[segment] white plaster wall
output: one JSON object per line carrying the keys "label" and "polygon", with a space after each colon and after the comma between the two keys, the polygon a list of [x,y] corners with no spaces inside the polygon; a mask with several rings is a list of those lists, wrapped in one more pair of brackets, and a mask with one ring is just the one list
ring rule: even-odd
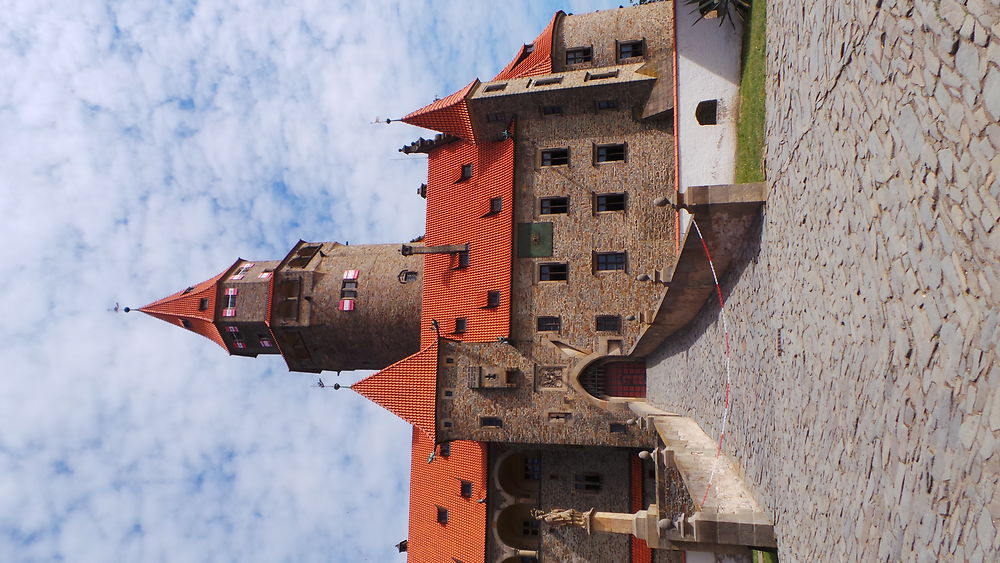
{"label": "white plaster wall", "polygon": [[[691,14],[691,7],[675,1],[678,103],[675,112],[676,133],[679,145],[679,189],[683,194],[688,186],[726,184],[733,182],[736,143],[735,130],[735,112],[738,100],[742,28],[738,20],[733,27],[727,22],[720,27],[717,19],[703,20],[694,25],[699,13]],[[695,109],[701,100],[719,99],[718,125],[700,125],[695,118]]]}

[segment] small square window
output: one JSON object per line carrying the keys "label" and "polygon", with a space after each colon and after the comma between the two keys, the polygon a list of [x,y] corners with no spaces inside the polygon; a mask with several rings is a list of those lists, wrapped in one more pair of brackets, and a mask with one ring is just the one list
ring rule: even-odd
{"label": "small square window", "polygon": [[473,175],[473,164],[469,163],[471,164],[466,164],[462,165],[461,171],[461,175],[460,179],[463,180],[471,179]]}
{"label": "small square window", "polygon": [[540,332],[555,332],[561,330],[561,317],[555,316],[539,316],[537,319],[537,330]]}
{"label": "small square window", "polygon": [[541,474],[541,461],[539,457],[534,456],[524,458],[523,475],[525,480],[534,481],[539,481]]}
{"label": "small square window", "polygon": [[533,85],[536,86],[544,86],[560,84],[564,78],[560,76],[555,77],[551,77],[534,80]]}
{"label": "small square window", "polygon": [[480,426],[484,428],[503,428],[502,420],[498,417],[480,417]]}
{"label": "small square window", "polygon": [[490,84],[485,86],[484,91],[487,92],[492,92],[503,91],[506,87],[508,83],[498,83],[496,84]]}
{"label": "small square window", "polygon": [[532,518],[527,520],[522,521],[522,535],[525,537],[537,537],[539,534],[540,521],[536,519]]}
{"label": "small square window", "polygon": [[443,525],[447,525],[448,521],[448,509],[438,506],[437,507],[437,522]]}
{"label": "small square window", "polygon": [[466,332],[467,326],[467,318],[461,317],[463,318],[455,318],[455,324],[454,333],[462,333]]}
{"label": "small square window", "polygon": [[506,121],[506,117],[504,112],[495,112],[486,114],[486,123],[502,123]]}
{"label": "small square window", "polygon": [[599,474],[593,473],[583,473],[574,475],[574,487],[576,491],[597,492],[601,491],[602,478]]}
{"label": "small square window", "polygon": [[580,47],[578,48],[568,49],[566,52],[566,64],[578,64],[592,61],[592,47]]}
{"label": "small square window", "polygon": [[613,99],[609,100],[601,100],[597,102],[597,106],[599,110],[610,110],[618,108],[618,101]]}
{"label": "small square window", "polygon": [[541,166],[550,166],[569,165],[569,149],[565,148],[557,148],[555,149],[546,149],[541,151]]}
{"label": "small square window", "polygon": [[464,498],[471,498],[473,491],[473,483],[469,481],[461,480],[460,485],[460,495]]}
{"label": "small square window", "polygon": [[610,144],[608,145],[598,145],[596,148],[595,161],[599,163],[607,162],[624,161],[626,158],[626,144]]}
{"label": "small square window", "polygon": [[626,194],[622,193],[615,193],[611,194],[597,194],[595,198],[595,212],[624,211],[626,207]]}
{"label": "small square window", "polygon": [[569,197],[548,197],[540,199],[540,214],[544,215],[553,214],[566,214],[568,210]]}
{"label": "small square window", "polygon": [[487,307],[492,308],[498,307],[501,302],[501,291],[489,291],[487,295]]}
{"label": "small square window", "polygon": [[201,298],[199,301],[199,311],[203,311],[208,309],[209,305],[209,299],[207,298]]}
{"label": "small square window", "polygon": [[621,332],[621,316],[617,315],[598,315],[596,318],[596,330],[604,332]]}
{"label": "small square window", "polygon": [[561,115],[563,112],[561,106],[555,106],[552,105],[548,106],[542,106],[542,115]]}
{"label": "small square window", "polygon": [[623,271],[626,269],[627,256],[625,252],[610,252],[608,253],[597,253],[595,256],[595,269],[599,271],[614,271],[618,270]]}
{"label": "small square window", "polygon": [[539,265],[539,281],[566,281],[568,278],[568,265],[564,263],[548,263]]}
{"label": "small square window", "polygon": [[503,201],[502,197],[495,197],[490,199],[490,208],[489,215],[494,215],[500,213],[502,210]]}
{"label": "small square window", "polygon": [[629,41],[622,41],[618,43],[618,56],[619,60],[628,59],[634,57],[639,57],[644,56],[644,40],[631,40]]}
{"label": "small square window", "polygon": [[590,72],[586,73],[585,77],[585,81],[592,80],[596,80],[612,78],[617,77],[619,73],[617,68],[613,70],[601,72]]}

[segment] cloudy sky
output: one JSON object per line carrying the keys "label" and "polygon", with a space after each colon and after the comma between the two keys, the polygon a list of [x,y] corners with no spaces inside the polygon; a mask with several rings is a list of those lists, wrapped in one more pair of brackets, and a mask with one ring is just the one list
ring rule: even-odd
{"label": "cloudy sky", "polygon": [[[216,274],[237,258],[279,259],[297,239],[400,243],[423,233],[424,214],[415,190],[427,175],[423,157],[404,157],[396,149],[426,132],[403,124],[372,125],[373,118],[398,117],[462,86],[474,77],[489,78],[542,29],[556,9],[583,12],[614,5],[596,0],[537,1],[133,0],[0,0],[0,277],[9,318],[0,331],[0,561],[398,561],[393,544],[405,538],[410,434],[406,424],[354,394],[310,387],[315,377],[288,373],[281,360],[229,358],[211,342],[143,315],[112,313],[113,304],[140,306]],[[348,383],[363,374],[343,374]]]}

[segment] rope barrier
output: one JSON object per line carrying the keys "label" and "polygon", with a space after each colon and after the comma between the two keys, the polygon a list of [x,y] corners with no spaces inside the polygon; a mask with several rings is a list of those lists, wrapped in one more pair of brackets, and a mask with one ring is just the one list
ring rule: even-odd
{"label": "rope barrier", "polygon": [[723,327],[725,351],[724,357],[725,367],[725,387],[721,431],[719,437],[715,459],[712,466],[701,504],[703,507],[706,502],[715,477],[721,455],[723,442],[726,432],[730,410],[731,396],[731,355],[730,336],[724,300],[721,289],[708,246],[693,215],[690,220],[702,245],[713,278],[720,307],[720,314]]}

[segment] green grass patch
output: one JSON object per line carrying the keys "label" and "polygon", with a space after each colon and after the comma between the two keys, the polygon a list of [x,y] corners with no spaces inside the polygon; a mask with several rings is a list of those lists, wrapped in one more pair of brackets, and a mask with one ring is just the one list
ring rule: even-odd
{"label": "green grass patch", "polygon": [[753,563],[778,563],[778,557],[776,551],[764,550],[752,550],[752,559]]}
{"label": "green grass patch", "polygon": [[735,183],[755,182],[764,181],[763,157],[765,118],[766,35],[766,0],[753,0],[749,22],[744,34],[743,43],[739,117],[737,124],[737,146],[735,176]]}

